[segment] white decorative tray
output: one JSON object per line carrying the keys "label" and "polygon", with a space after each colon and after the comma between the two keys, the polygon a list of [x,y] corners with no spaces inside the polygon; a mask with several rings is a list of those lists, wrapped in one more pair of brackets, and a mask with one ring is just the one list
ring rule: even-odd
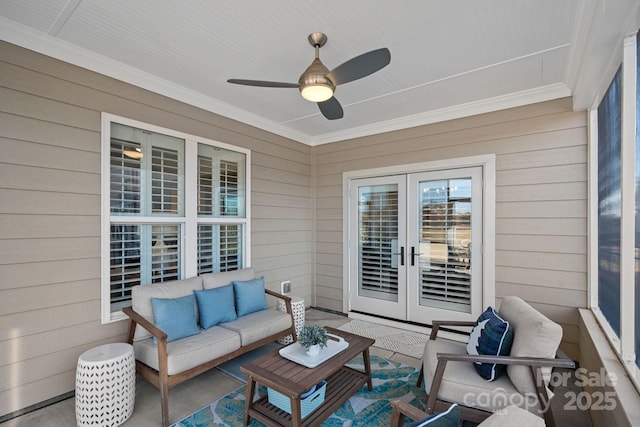
{"label": "white decorative tray", "polygon": [[327,346],[321,349],[319,354],[312,356],[308,355],[304,347],[296,342],[284,347],[279,350],[280,355],[285,358],[309,368],[313,368],[319,365],[335,355],[346,349],[350,345],[343,338],[332,334],[327,334],[330,338],[327,342]]}

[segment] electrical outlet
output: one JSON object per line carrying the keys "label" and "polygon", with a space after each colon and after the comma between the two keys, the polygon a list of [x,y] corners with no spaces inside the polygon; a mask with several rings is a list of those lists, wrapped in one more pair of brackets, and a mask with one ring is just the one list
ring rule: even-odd
{"label": "electrical outlet", "polygon": [[291,280],[281,281],[281,292],[282,294],[286,294],[290,293],[291,289]]}

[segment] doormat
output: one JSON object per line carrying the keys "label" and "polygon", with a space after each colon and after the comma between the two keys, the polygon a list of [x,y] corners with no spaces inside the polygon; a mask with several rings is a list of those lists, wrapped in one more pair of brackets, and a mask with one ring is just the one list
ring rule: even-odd
{"label": "doormat", "polygon": [[416,358],[423,359],[425,344],[430,337],[426,334],[410,331],[384,325],[377,324],[357,319],[354,319],[337,329],[375,339],[376,341],[374,346],[392,351]]}
{"label": "doormat", "polygon": [[[423,388],[416,388],[416,381],[420,372],[415,368],[399,362],[393,362],[378,356],[372,355],[370,360],[372,372],[373,388],[370,392],[366,385],[362,387],[327,419],[321,426],[328,427],[346,426],[389,427],[392,408],[389,402],[392,399],[401,399],[423,410],[426,399],[426,394]],[[215,401],[176,423],[171,427],[234,427],[243,426],[243,418],[245,406],[245,385]],[[350,361],[347,365],[355,369],[365,370],[361,355]],[[265,386],[258,386],[256,392],[257,396],[264,397],[267,393]],[[253,427],[264,425],[252,418],[248,426]]]}

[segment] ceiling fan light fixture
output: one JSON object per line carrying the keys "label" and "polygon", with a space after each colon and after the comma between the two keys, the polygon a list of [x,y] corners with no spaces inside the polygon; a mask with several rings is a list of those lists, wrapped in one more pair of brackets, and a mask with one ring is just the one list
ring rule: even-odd
{"label": "ceiling fan light fixture", "polygon": [[333,96],[333,89],[331,85],[319,82],[317,83],[306,84],[300,86],[300,91],[303,97],[309,101],[314,102],[323,102],[329,99]]}

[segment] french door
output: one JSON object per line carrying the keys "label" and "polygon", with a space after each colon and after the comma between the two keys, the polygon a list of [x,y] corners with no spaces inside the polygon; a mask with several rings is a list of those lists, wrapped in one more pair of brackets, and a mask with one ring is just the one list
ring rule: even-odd
{"label": "french door", "polygon": [[427,324],[435,319],[474,320],[482,310],[482,235],[482,167],[473,167],[349,180],[349,266],[349,306],[350,310],[397,319]]}

